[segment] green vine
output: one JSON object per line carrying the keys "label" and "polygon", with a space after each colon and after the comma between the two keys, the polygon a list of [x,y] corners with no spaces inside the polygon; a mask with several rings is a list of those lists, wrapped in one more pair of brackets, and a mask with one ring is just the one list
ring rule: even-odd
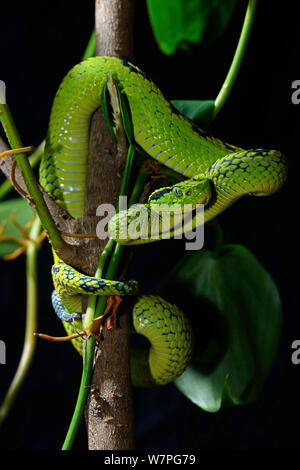
{"label": "green vine", "polygon": [[[39,145],[29,157],[30,166],[33,168],[39,163],[43,154],[45,145],[45,141],[42,141]],[[4,199],[10,192],[13,188],[13,186],[10,181],[7,178],[0,186],[0,201]]]}
{"label": "green vine", "polygon": [[213,115],[214,120],[224,105],[232,89],[237,77],[240,70],[247,47],[251,33],[256,11],[258,0],[249,0],[244,21],[239,40],[231,65],[221,89],[215,101],[215,105]]}
{"label": "green vine", "polygon": [[[65,243],[60,234],[45,202],[41,191],[27,157],[25,153],[15,154],[16,162],[26,185],[29,197],[34,201],[35,207],[43,228],[47,231],[53,247],[55,249],[61,248]],[[11,148],[14,149],[22,148],[23,146],[19,133],[10,110],[6,103],[0,103],[0,119]]]}
{"label": "green vine", "polygon": [[19,364],[7,393],[0,408],[0,424],[5,420],[23,383],[31,363],[35,348],[36,340],[35,334],[37,327],[37,295],[38,287],[37,264],[37,254],[40,247],[39,238],[41,227],[40,221],[37,216],[29,233],[31,242],[26,251],[26,281],[27,285],[26,300],[26,324],[24,344]]}

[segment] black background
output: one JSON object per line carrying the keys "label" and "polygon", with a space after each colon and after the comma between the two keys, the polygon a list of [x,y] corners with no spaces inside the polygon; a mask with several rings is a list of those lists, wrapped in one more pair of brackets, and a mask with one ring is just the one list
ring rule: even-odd
{"label": "black background", "polygon": [[[224,449],[228,450],[277,449],[299,449],[299,383],[300,366],[291,363],[291,342],[300,338],[298,268],[298,179],[300,106],[291,103],[291,83],[300,77],[299,63],[300,41],[297,12],[284,2],[261,2],[244,64],[229,100],[213,125],[212,134],[243,148],[261,147],[279,149],[287,155],[290,167],[288,181],[279,193],[269,198],[245,198],[220,217],[226,243],[242,243],[251,250],[271,274],[278,286],[283,305],[284,325],[278,355],[259,402],[209,415],[189,402],[173,385],[149,390],[134,390],[136,441],[136,449]],[[90,0],[77,5],[69,1],[42,2],[33,0],[26,2],[6,2],[1,8],[0,49],[0,78],[6,82],[8,101],[25,145],[37,145],[45,137],[52,100],[62,78],[68,70],[80,60],[93,27],[94,2]],[[73,411],[81,374],[81,360],[69,344],[54,344],[38,340],[34,361],[22,390],[10,415],[0,431],[0,449],[60,449]],[[168,58],[159,51],[154,41],[143,1],[136,1],[134,62],[161,88],[168,99],[214,99],[228,70],[239,34],[246,2],[240,2],[228,31],[218,40],[207,48],[200,48],[191,55],[180,53]],[[1,262],[1,340],[5,341],[7,349],[7,365],[0,365],[1,381],[0,400],[4,396],[19,360],[23,342],[25,299],[24,257],[12,262]],[[44,243],[39,260],[40,299],[39,330],[54,335],[63,335],[63,328],[54,316],[50,302],[51,282],[50,272],[51,256],[48,246]],[[165,246],[153,244],[143,248],[132,268],[135,276],[149,289],[156,285],[157,278],[149,282],[151,272],[165,273]],[[86,449],[85,429],[83,424],[74,448]],[[173,244],[169,249],[168,259],[174,255],[179,245]],[[144,259],[141,266],[141,252]]]}

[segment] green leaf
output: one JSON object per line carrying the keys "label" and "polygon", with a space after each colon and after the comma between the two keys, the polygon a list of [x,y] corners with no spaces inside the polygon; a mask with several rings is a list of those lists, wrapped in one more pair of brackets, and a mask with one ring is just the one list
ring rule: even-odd
{"label": "green leaf", "polygon": [[154,35],[160,48],[166,55],[173,55],[180,46],[184,50],[188,49],[189,44],[201,44],[210,42],[217,38],[226,28],[234,11],[236,0],[163,0],[147,0],[148,12]]}
{"label": "green leaf", "polygon": [[[122,116],[122,124],[128,140],[129,144],[134,144],[134,136],[132,120],[129,103],[126,95],[122,91],[117,83],[114,83],[114,86],[118,95],[119,105],[120,103],[120,109]],[[118,123],[115,120],[114,111],[112,105],[110,92],[109,87],[106,81],[101,92],[100,101],[102,110],[104,117],[113,137],[115,142],[117,143],[116,126],[118,127]]]}
{"label": "green leaf", "polygon": [[103,114],[105,120],[113,138],[115,142],[116,143],[117,143],[117,139],[115,134],[114,125],[115,127],[113,111],[111,105],[110,94],[107,82],[105,82],[101,93],[100,100],[101,107]]}
{"label": "green leaf", "polygon": [[174,100],[170,103],[182,114],[197,124],[204,127],[208,127],[212,120],[214,108],[214,100],[207,100],[203,101],[199,100]]}
{"label": "green leaf", "polygon": [[266,378],[270,371],[277,349],[282,320],[281,302],[277,288],[269,274],[260,264],[251,252],[241,245],[226,245],[219,255],[205,249],[186,255],[171,274],[160,294],[175,303],[187,313],[189,312],[195,334],[195,353],[191,364],[175,382],[179,390],[202,409],[212,412],[218,411],[222,406],[247,403],[257,399]]}
{"label": "green leaf", "polygon": [[122,93],[120,89],[118,87],[118,91],[120,104],[122,116],[122,121],[123,125],[129,144],[134,144],[134,135],[132,119],[131,115],[130,108],[126,94]]}
{"label": "green leaf", "polygon": [[[13,237],[22,238],[22,234],[18,228],[13,224],[10,217],[13,211],[16,210],[16,220],[20,226],[24,227],[26,223],[32,220],[34,216],[33,210],[25,200],[21,198],[18,198],[6,201],[0,202],[0,224],[5,220],[7,224],[4,231],[3,235],[8,235]],[[11,253],[21,246],[17,243],[12,241],[0,241],[0,257],[4,256]]]}

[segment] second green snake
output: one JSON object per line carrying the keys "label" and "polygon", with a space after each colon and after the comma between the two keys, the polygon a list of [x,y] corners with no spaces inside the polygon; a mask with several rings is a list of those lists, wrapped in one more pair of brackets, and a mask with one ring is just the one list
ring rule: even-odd
{"label": "second green snake", "polygon": [[[127,244],[145,243],[153,241],[148,222],[161,204],[171,207],[175,204],[181,207],[188,205],[192,214],[193,229],[197,221],[193,214],[198,204],[204,204],[204,223],[223,211],[244,195],[269,195],[280,189],[287,176],[287,162],[283,154],[277,151],[260,149],[247,151],[223,142],[209,135],[180,114],[163,96],[159,89],[136,67],[125,61],[110,57],[95,57],[76,65],[65,77],[54,100],[46,142],[45,151],[40,170],[40,182],[49,195],[73,217],[80,217],[83,213],[90,121],[93,113],[100,105],[101,92],[110,75],[127,99],[130,110],[135,141],[149,156],[180,174],[185,180],[173,186],[156,190],[144,206],[146,216],[140,229],[141,237],[137,239],[130,237],[129,225],[135,222],[137,215],[135,208],[121,212],[112,218],[109,224],[110,236],[120,243]],[[183,372],[191,356],[191,329],[183,314],[159,298],[142,296],[134,315],[134,323],[139,317],[148,332],[155,328],[159,354],[150,353],[149,363],[153,380],[157,384],[172,380]],[[130,295],[136,292],[134,281],[119,284],[115,281],[96,280],[85,276],[60,262],[53,267],[53,277],[58,297],[56,301],[69,313],[78,312],[78,294],[85,293],[103,295],[111,295],[112,290],[122,295]],[[183,228],[172,225],[170,236],[176,235]],[[170,364],[177,364],[181,366],[170,374]],[[159,223],[159,232],[156,240],[164,237]],[[173,339],[177,336],[179,347]]]}

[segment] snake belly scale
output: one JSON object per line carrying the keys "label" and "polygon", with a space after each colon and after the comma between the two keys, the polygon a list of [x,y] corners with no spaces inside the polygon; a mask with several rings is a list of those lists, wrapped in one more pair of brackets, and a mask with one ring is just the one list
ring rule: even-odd
{"label": "snake belly scale", "polygon": [[[192,209],[198,203],[205,204],[204,223],[222,212],[243,195],[268,195],[277,191],[285,181],[287,172],[287,163],[283,154],[274,150],[255,149],[247,151],[216,139],[197,127],[173,108],[152,81],[147,80],[143,72],[128,62],[112,57],[95,57],[78,64],[66,75],[55,97],[51,113],[44,154],[40,168],[40,182],[47,193],[73,217],[80,217],[83,212],[90,123],[92,115],[100,105],[100,97],[104,85],[111,75],[127,98],[131,115],[135,142],[151,157],[180,174],[185,180],[173,186],[154,191],[144,206],[148,215],[159,204],[191,204]],[[148,336],[152,347],[146,361],[151,375],[150,384],[164,384],[181,374],[189,362],[192,348],[192,333],[190,324],[181,311],[158,296],[141,296],[133,310],[133,321],[136,331]],[[52,299],[55,309],[68,329],[72,319],[80,321],[80,294],[109,295],[134,295],[137,291],[137,283],[133,281],[122,282],[101,280],[84,275],[56,259],[52,271],[55,289]],[[113,217],[108,225],[112,238],[123,244],[145,243],[153,241],[147,231],[140,240],[126,238],[128,224],[137,216],[130,208]],[[136,375],[144,375],[139,367],[133,365]],[[177,234],[174,226],[172,236]]]}

